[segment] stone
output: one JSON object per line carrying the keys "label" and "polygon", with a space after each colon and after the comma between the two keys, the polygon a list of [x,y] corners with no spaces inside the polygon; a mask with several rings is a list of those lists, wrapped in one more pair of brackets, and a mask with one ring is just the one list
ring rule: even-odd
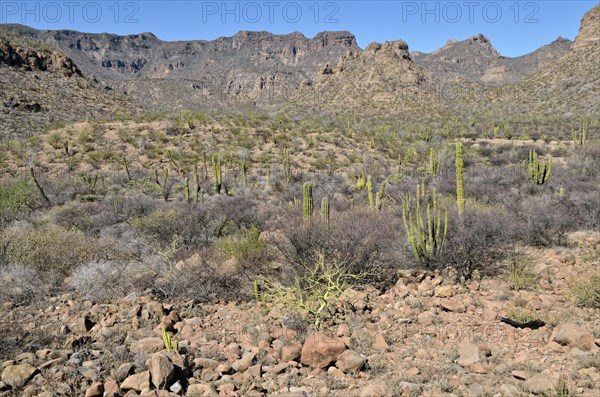
{"label": "stone", "polygon": [[362,397],[388,397],[392,396],[391,390],[385,381],[377,380],[372,382],[361,390],[359,396]]}
{"label": "stone", "polygon": [[458,357],[457,363],[463,367],[468,367],[473,364],[481,360],[480,350],[477,345],[471,342],[467,338],[459,344],[458,349],[459,359]]}
{"label": "stone", "polygon": [[454,289],[452,285],[443,285],[435,288],[434,292],[434,296],[440,298],[448,298],[454,295]]}
{"label": "stone", "polygon": [[121,394],[121,390],[118,384],[115,380],[110,380],[106,382],[105,382],[103,386],[104,386],[104,397],[116,397],[120,395]]}
{"label": "stone", "polygon": [[121,385],[121,389],[124,391],[133,390],[137,392],[141,392],[141,391],[150,387],[150,371],[145,371],[140,373],[132,375],[126,378]]}
{"label": "stone", "polygon": [[237,360],[231,364],[231,367],[237,372],[243,372],[245,371],[251,366],[256,355],[254,352],[248,352],[243,355],[239,360]]}
{"label": "stone", "polygon": [[559,385],[560,374],[552,372],[548,369],[544,369],[541,373],[535,375],[525,382],[524,385],[525,389],[534,394],[549,395],[556,391],[556,387]]}
{"label": "stone", "polygon": [[345,373],[355,373],[362,369],[365,364],[367,359],[355,350],[346,350],[338,356],[336,363],[336,367]]}
{"label": "stone", "polygon": [[574,320],[576,321],[565,323],[561,323],[554,329],[550,338],[550,341],[555,341],[561,345],[566,346],[584,351],[596,350],[596,348],[593,335],[587,329],[584,322],[580,320]]}
{"label": "stone", "polygon": [[517,386],[509,384],[502,384],[499,390],[502,397],[522,397],[524,394],[520,392]]}
{"label": "stone", "polygon": [[281,346],[280,356],[281,360],[287,362],[292,361],[296,361],[300,358],[302,349],[302,345],[297,342],[292,342],[292,343]]}
{"label": "stone", "polygon": [[192,384],[188,387],[186,397],[215,397],[219,395],[216,392],[210,385],[206,384]]}
{"label": "stone", "polygon": [[383,353],[387,352],[389,349],[389,345],[385,339],[384,335],[380,333],[376,333],[378,334],[375,334],[372,346],[373,349]]}
{"label": "stone", "polygon": [[10,365],[5,368],[1,376],[2,382],[15,388],[20,388],[27,384],[35,375],[39,372],[37,368],[29,364],[21,364],[17,365]]}
{"label": "stone", "polygon": [[85,393],[85,397],[102,397],[104,394],[104,386],[102,382],[93,382],[87,389]]}
{"label": "stone", "polygon": [[148,366],[152,383],[156,389],[167,389],[175,380],[175,368],[169,358],[161,354],[156,354],[149,359],[147,366]]}
{"label": "stone", "polygon": [[162,338],[154,337],[149,338],[145,338],[133,343],[131,346],[131,351],[134,352],[139,353],[152,354],[160,351],[164,349],[164,342]]}
{"label": "stone", "polygon": [[323,334],[310,334],[307,338],[302,348],[300,360],[302,364],[316,368],[323,368],[328,366],[334,362],[340,354],[346,350],[345,344],[339,340],[331,338]]}

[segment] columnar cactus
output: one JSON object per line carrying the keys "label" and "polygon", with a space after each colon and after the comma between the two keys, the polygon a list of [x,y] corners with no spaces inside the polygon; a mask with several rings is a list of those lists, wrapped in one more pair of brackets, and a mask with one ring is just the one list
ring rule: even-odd
{"label": "columnar cactus", "polygon": [[213,173],[214,177],[213,184],[214,191],[217,193],[221,192],[222,185],[222,181],[221,166],[220,158],[213,156],[212,159]]}
{"label": "columnar cactus", "polygon": [[321,201],[321,215],[323,224],[327,227],[329,226],[330,209],[330,205],[328,197],[323,197]]}
{"label": "columnar cactus", "polygon": [[579,126],[578,132],[573,129],[573,140],[576,145],[585,145],[588,141],[588,133],[589,121],[587,117],[581,116],[580,115]]}
{"label": "columnar cactus", "polygon": [[[426,263],[432,260],[442,252],[447,232],[448,222],[448,212],[444,209],[444,214],[442,218],[442,211],[438,206],[437,193],[434,187],[431,197],[431,202],[427,192],[422,196],[421,189],[417,186],[416,200],[413,208],[411,194],[407,194],[403,209],[403,220],[409,242],[412,247],[416,262]],[[421,207],[421,200],[426,204],[425,216],[426,222],[424,222]]]}
{"label": "columnar cactus", "polygon": [[552,165],[552,158],[550,158],[544,162],[540,162],[537,155],[536,151],[532,148],[529,153],[529,165],[528,169],[529,177],[529,181],[537,185],[541,185],[545,183],[548,179],[551,173]]}
{"label": "columnar cactus", "polygon": [[459,215],[463,216],[465,204],[464,191],[464,165],[463,156],[462,143],[458,142],[456,145],[456,159],[455,163],[456,169],[456,190],[458,211]]}
{"label": "columnar cactus", "polygon": [[367,178],[366,186],[368,194],[369,205],[371,209],[375,210],[375,202],[373,192],[373,187],[371,175],[368,175]]}
{"label": "columnar cactus", "polygon": [[304,183],[303,200],[303,213],[305,222],[309,223],[312,215],[313,207],[313,200],[312,189],[313,187],[311,183],[307,182]]}
{"label": "columnar cactus", "polygon": [[198,205],[199,197],[199,193],[201,188],[200,183],[197,163],[194,164],[194,169],[193,173],[195,189],[194,187],[193,203],[195,207]]}
{"label": "columnar cactus", "polygon": [[386,183],[385,179],[380,185],[379,190],[377,193],[375,201],[375,206],[378,211],[381,211],[383,207],[383,200],[385,192]]}

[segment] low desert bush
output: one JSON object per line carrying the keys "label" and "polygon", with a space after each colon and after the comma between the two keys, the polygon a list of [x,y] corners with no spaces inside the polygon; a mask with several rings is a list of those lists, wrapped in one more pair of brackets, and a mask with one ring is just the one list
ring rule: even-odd
{"label": "low desert bush", "polygon": [[40,272],[51,273],[68,274],[74,267],[106,256],[111,250],[106,241],[85,236],[80,232],[67,229],[51,224],[34,227],[29,225],[15,225],[5,230],[0,236],[0,264],[28,266]]}
{"label": "low desert bush", "polygon": [[34,195],[31,186],[25,181],[0,182],[0,225],[4,224],[16,218],[26,209],[33,203]]}
{"label": "low desert bush", "polygon": [[360,209],[341,213],[335,212],[331,214],[328,227],[321,222],[318,213],[314,215],[310,225],[305,225],[301,212],[292,210],[277,221],[280,232],[270,241],[281,256],[283,262],[290,264],[288,271],[297,274],[315,265],[316,253],[322,253],[327,260],[342,266],[351,274],[365,273],[360,282],[368,282],[378,286],[383,286],[395,283],[398,254],[398,236],[402,231],[401,221],[392,214]]}
{"label": "low desert bush", "polygon": [[436,265],[450,266],[456,270],[460,276],[468,278],[476,270],[483,274],[491,275],[497,273],[501,267],[501,262],[509,252],[511,241],[510,229],[507,216],[501,209],[467,204],[463,216],[458,216],[455,209],[450,210],[448,232],[441,257]]}
{"label": "low desert bush", "polygon": [[11,302],[15,304],[23,304],[31,302],[37,296],[44,291],[43,282],[36,271],[33,268],[21,265],[12,265],[0,267],[0,303],[5,302]]}
{"label": "low desert bush", "polygon": [[531,269],[532,258],[523,252],[516,251],[510,254],[507,260],[506,280],[513,290],[533,290],[537,285],[538,276]]}
{"label": "low desert bush", "polygon": [[95,261],[84,264],[74,269],[69,280],[68,284],[88,299],[101,302],[109,301],[121,298],[133,292],[141,292],[154,286],[157,278],[167,270],[161,261],[154,261],[149,259],[143,262],[135,261],[125,263],[121,263],[116,261]]}
{"label": "low desert bush", "polygon": [[570,289],[571,295],[578,306],[593,308],[600,308],[600,271],[587,276],[580,277],[571,283]]}

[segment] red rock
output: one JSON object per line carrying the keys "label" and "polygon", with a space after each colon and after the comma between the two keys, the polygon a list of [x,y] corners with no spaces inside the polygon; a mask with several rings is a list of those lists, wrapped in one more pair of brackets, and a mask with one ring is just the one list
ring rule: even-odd
{"label": "red rock", "polygon": [[345,344],[339,340],[331,338],[323,334],[310,334],[307,338],[302,348],[301,355],[301,363],[316,368],[323,368],[328,366],[334,362],[340,354],[346,350]]}

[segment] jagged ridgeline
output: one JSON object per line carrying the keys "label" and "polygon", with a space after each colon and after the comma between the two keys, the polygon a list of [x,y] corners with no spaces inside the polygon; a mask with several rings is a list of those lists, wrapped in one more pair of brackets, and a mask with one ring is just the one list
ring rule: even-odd
{"label": "jagged ridgeline", "polygon": [[[428,54],[409,51],[409,45],[401,40],[383,43],[373,43],[361,50],[350,32],[323,32],[310,39],[299,33],[276,35],[266,32],[242,31],[232,37],[224,37],[209,41],[202,40],[166,42],[149,33],[121,36],[110,34],[92,34],[61,30],[41,31],[19,25],[1,25],[0,30],[4,48],[0,53],[1,77],[10,87],[15,81],[15,69],[23,66],[8,47],[19,47],[21,51],[53,53],[77,70],[77,77],[61,90],[76,97],[79,89],[93,94],[95,105],[85,112],[77,111],[75,115],[98,116],[119,109],[127,110],[140,106],[153,111],[176,112],[181,110],[238,109],[254,108],[270,112],[281,110],[302,115],[318,113],[337,114],[354,113],[373,116],[399,116],[413,120],[443,122],[449,119],[514,119],[522,123],[544,120],[548,127],[555,125],[558,118],[572,120],[577,114],[599,114],[596,88],[600,82],[598,17],[600,6],[596,6],[585,15],[575,42],[560,38],[527,55],[511,58],[501,56],[484,35],[480,34],[462,41],[450,40],[440,49]],[[70,119],[56,104],[61,101],[44,101],[35,95],[36,90],[61,93],[49,83],[28,80],[28,74],[20,74],[20,86],[26,87],[22,96],[12,95],[10,89],[3,93],[4,113],[34,105],[34,110],[53,114],[31,116],[33,120],[42,119],[46,121]],[[114,106],[115,98],[126,98],[136,106]],[[70,87],[76,80],[78,88]]]}

